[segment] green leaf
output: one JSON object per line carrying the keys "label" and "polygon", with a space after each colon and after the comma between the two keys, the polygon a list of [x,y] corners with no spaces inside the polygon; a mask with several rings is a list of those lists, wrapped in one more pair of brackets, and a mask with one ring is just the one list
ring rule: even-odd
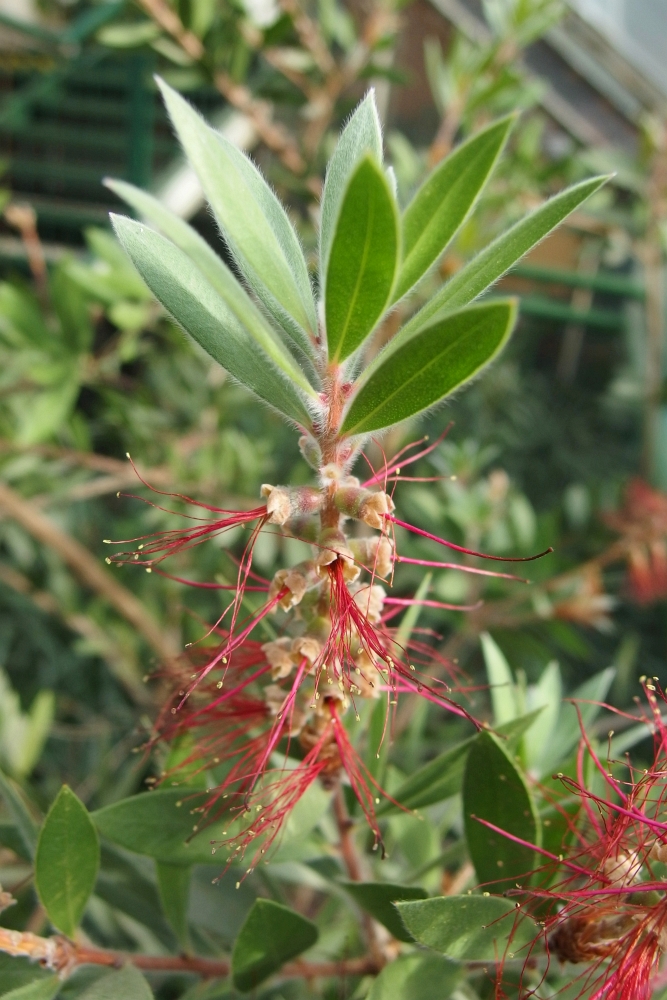
{"label": "green leaf", "polygon": [[0,793],[10,813],[29,859],[34,859],[37,846],[38,832],[38,826],[30,813],[17,784],[0,771]]}
{"label": "green leaf", "polygon": [[541,776],[544,772],[542,761],[544,754],[549,751],[557,726],[562,704],[562,682],[559,666],[556,661],[552,661],[546,667],[536,685],[528,688],[528,706],[540,706],[542,710],[540,720],[535,722],[525,734],[523,744],[523,751],[526,767],[531,773]]}
{"label": "green leaf", "polygon": [[428,897],[428,893],[422,888],[418,886],[407,886],[388,883],[369,883],[340,881],[344,888],[360,907],[365,910],[386,927],[396,939],[406,942],[412,942],[413,938],[407,931],[396,909],[393,904],[398,901],[424,899]]}
{"label": "green leaf", "polygon": [[153,994],[145,978],[134,965],[127,964],[124,968],[105,975],[98,979],[82,993],[78,996],[76,1000],[153,1000]]}
{"label": "green leaf", "polygon": [[528,875],[535,868],[535,851],[506,837],[478,821],[484,819],[501,829],[530,843],[539,845],[539,822],[525,781],[514,763],[495,736],[482,731],[475,739],[467,760],[463,784],[463,808],[467,844],[480,884],[491,884],[494,892],[500,892],[515,884],[516,880]]}
{"label": "green leaf", "polygon": [[54,975],[47,978],[49,979],[39,979],[31,983],[21,986],[6,993],[1,993],[2,1000],[53,1000],[60,990],[62,983],[59,977]]}
{"label": "green leaf", "polygon": [[524,916],[519,917],[515,904],[503,897],[472,895],[440,897],[418,902],[406,902],[396,904],[404,923],[417,941],[455,961],[493,961],[506,954],[513,955],[535,938],[536,926]]}
{"label": "green leaf", "polygon": [[515,120],[512,114],[494,123],[461,145],[436,167],[419,189],[405,211],[403,218],[403,260],[394,297],[398,300],[411,289],[436,261],[473,209],[498,159]]}
{"label": "green leaf", "polygon": [[519,708],[516,697],[514,680],[508,663],[503,653],[488,633],[482,633],[481,642],[487,673],[494,716],[494,723],[497,725],[510,721],[519,715]]}
{"label": "green leaf", "polygon": [[462,973],[461,967],[438,955],[426,954],[412,954],[399,957],[386,966],[375,980],[366,1000],[447,1000],[458,984]]}
{"label": "green leaf", "polygon": [[[199,982],[194,985],[181,996],[178,1000],[233,1000],[233,996],[228,981],[226,980],[209,980],[205,982]],[[276,1000],[280,1000],[279,996]]]}
{"label": "green leaf", "polygon": [[369,156],[365,156],[353,174],[343,198],[333,237],[325,287],[325,314],[329,357],[336,361],[342,361],[358,348],[372,330],[385,309],[394,283],[398,258],[398,218],[395,202],[381,167]]}
{"label": "green leaf", "polygon": [[[277,339],[259,310],[229,269],[203,238],[186,222],[174,214],[150,194],[123,181],[106,180],[105,185],[135,209],[187,255],[213,287],[259,346],[286,375],[312,395],[311,385],[292,357]],[[309,374],[318,382],[314,367],[309,365]]]}
{"label": "green leaf", "polygon": [[146,855],[164,863],[185,865],[219,863],[213,856],[210,842],[214,828],[206,828],[193,837],[193,829],[197,824],[197,814],[193,815],[191,811],[199,807],[206,799],[187,788],[173,788],[133,796],[116,802],[93,813],[92,818],[100,833],[109,840],[135,853]]}
{"label": "green leaf", "polygon": [[[407,778],[392,794],[392,799],[407,809],[417,810],[443,800],[458,793],[461,787],[466,759],[473,741],[473,737],[460,743],[439,755]],[[377,810],[378,815],[396,811],[397,807],[387,799]]]}
{"label": "green leaf", "polygon": [[516,305],[511,301],[498,301],[493,303],[471,307],[447,317],[417,334],[397,351],[387,352],[387,357],[367,380],[365,371],[359,381],[360,386],[343,421],[342,432],[353,435],[360,434],[388,427],[427,409],[471,379],[501,351],[511,334],[516,316]]}
{"label": "green leaf", "polygon": [[0,953],[0,997],[4,999],[5,993],[29,985],[52,978],[45,971],[25,958],[21,958]]}
{"label": "green leaf", "polygon": [[13,822],[0,822],[0,845],[9,849],[25,860],[30,861],[31,857],[28,852],[17,828]]}
{"label": "green leaf", "polygon": [[220,296],[187,256],[173,244],[152,230],[127,218],[112,215],[112,222],[119,239],[153,293],[176,320],[199,344],[235,378],[285,415],[302,424],[311,422],[304,403],[296,387],[284,377],[257,345]]}
{"label": "green leaf", "polygon": [[230,249],[244,277],[268,310],[306,354],[312,354],[312,344],[306,332],[314,334],[317,330],[316,311],[306,264],[298,238],[282,206],[252,162],[228,140],[207,125],[195,110],[175,91],[158,79],[164,100],[183,147],[198,175],[207,198],[217,218]]}
{"label": "green leaf", "polygon": [[40,899],[52,924],[69,937],[73,937],[95,884],[99,866],[100,852],[98,836],[93,823],[85,807],[67,785],[63,785],[47,815],[39,836],[35,861],[35,882]]}
{"label": "green leaf", "polygon": [[378,163],[382,163],[382,133],[373,90],[370,90],[349,120],[340,137],[335,150],[328,164],[321,205],[320,244],[320,281],[323,287],[326,283],[330,251],[341,205],[351,177],[360,161],[369,152]]}
{"label": "green leaf", "polygon": [[499,237],[459,272],[430,300],[412,318],[392,339],[388,346],[364,370],[362,380],[368,382],[378,367],[422,330],[471,302],[492,285],[584,201],[608,180],[608,176],[591,179],[567,189],[554,197],[512,227]]}
{"label": "green leaf", "polygon": [[[410,775],[392,794],[392,799],[407,809],[419,810],[448,798],[461,791],[465,766],[468,753],[476,737],[472,737],[453,746]],[[541,710],[539,709],[526,715],[497,727],[496,734],[505,738],[507,742],[502,744],[509,750],[513,750],[523,735],[534,723]],[[396,811],[398,807],[392,801],[386,800],[377,808],[377,815],[381,816]]]}
{"label": "green leaf", "polygon": [[[549,745],[544,747],[543,754],[540,760],[542,774],[550,773],[566,758],[581,738],[581,725],[586,729],[590,726],[601,710],[601,706],[612,684],[616,672],[614,667],[609,667],[590,678],[572,692],[567,703],[562,704],[557,724],[554,729]],[[581,715],[581,722],[574,704],[578,704]]]}
{"label": "green leaf", "polygon": [[257,899],[247,917],[235,942],[232,957],[232,974],[234,985],[243,992],[252,990],[288,961],[310,948],[318,939],[318,931],[315,925],[287,907],[267,899]]}
{"label": "green leaf", "polygon": [[156,866],[156,871],[159,890],[164,912],[175,932],[184,951],[190,951],[190,940],[188,920],[188,912],[191,871],[190,867],[165,863],[157,861]]}
{"label": "green leaf", "polygon": [[604,176],[590,179],[573,186],[555,196],[516,224],[486,247],[482,252],[450,279],[444,286],[406,325],[391,342],[390,349],[394,350],[411,338],[415,332],[439,318],[470,303],[494,283],[532,248],[610,178]]}
{"label": "green leaf", "polygon": [[151,864],[147,859],[133,855],[105,841],[101,846],[101,865],[95,887],[95,896],[103,900],[112,907],[129,916],[135,921],[148,927],[160,943],[170,952],[176,944],[174,932],[164,915],[162,904],[155,881],[152,877]]}

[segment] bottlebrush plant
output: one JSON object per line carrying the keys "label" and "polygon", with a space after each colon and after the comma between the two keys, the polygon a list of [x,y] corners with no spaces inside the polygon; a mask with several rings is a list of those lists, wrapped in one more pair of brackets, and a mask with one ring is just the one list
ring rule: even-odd
{"label": "bottlebrush plant", "polygon": [[[316,295],[299,241],[286,212],[250,160],[209,127],[179,94],[160,81],[167,108],[185,152],[197,172],[243,284],[190,227],[142,191],[115,180],[109,186],[166,235],[124,217],[112,217],[117,236],[153,293],[186,331],[232,375],[299,430],[301,452],[318,477],[314,486],[263,485],[264,504],[250,512],[214,510],[216,520],[142,541],[141,549],[116,555],[115,560],[139,562],[152,572],[172,553],[238,525],[251,527],[233,600],[214,627],[225,629],[220,646],[183,684],[160,731],[163,737],[203,734],[185,764],[203,769],[225,760],[228,772],[202,808],[209,819],[234,805],[222,844],[230,850],[229,864],[252,845],[251,870],[275,840],[288,813],[315,779],[334,789],[344,772],[380,845],[381,835],[374,811],[381,791],[357,758],[345,717],[361,718],[359,703],[384,695],[389,710],[401,693],[418,693],[462,715],[466,710],[448,698],[444,682],[425,678],[430,650],[421,643],[403,643],[388,624],[397,609],[419,601],[391,598],[378,580],[391,582],[396,555],[392,528],[420,531],[398,518],[388,488],[417,456],[408,452],[362,481],[351,473],[370,437],[431,408],[476,376],[504,347],[514,327],[517,305],[511,300],[473,301],[604,181],[598,177],[563,192],[514,226],[444,285],[379,349],[385,322],[417,288],[469,216],[505,145],[515,116],[496,121],[461,146],[435,169],[400,214],[391,170],[383,166],[381,126],[371,91],[348,121],[327,170],[321,209]],[[312,559],[278,571],[266,588],[267,602],[249,620],[239,620],[257,534],[269,524],[312,544]],[[297,740],[305,755],[295,769],[272,770],[272,757],[282,739]],[[259,647],[250,637],[262,617],[282,611],[279,637]],[[441,545],[476,555],[441,538]]]}
{"label": "bottlebrush plant", "polygon": [[[145,282],[174,320],[238,382],[294,428],[313,475],[311,484],[264,484],[257,507],[239,512],[169,493],[187,504],[186,526],[131,540],[107,559],[229,595],[219,617],[178,663],[165,663],[161,673],[174,687],[148,744],[171,746],[153,793],[110,804],[90,816],[73,793],[64,787],[44,822],[37,846],[27,837],[42,903],[52,923],[68,938],[0,938],[0,950],[31,956],[62,975],[83,964],[111,965],[119,958],[72,941],[100,865],[97,832],[116,844],[155,858],[162,903],[186,953],[192,947],[184,912],[190,864],[219,858],[219,871],[233,867],[237,888],[256,869],[264,872],[291,821],[316,788],[332,804],[340,854],[349,878],[344,890],[385,929],[365,917],[366,953],[340,962],[290,963],[318,937],[313,923],[273,900],[257,899],[236,939],[231,959],[133,957],[137,967],[222,976],[231,970],[235,989],[250,991],[275,972],[303,978],[377,975],[397,952],[397,942],[421,942],[446,954],[427,975],[457,983],[459,962],[496,962],[528,942],[535,925],[516,924],[515,904],[499,895],[519,872],[537,829],[525,782],[500,740],[484,731],[453,747],[389,794],[362,745],[371,741],[374,759],[386,749],[399,696],[417,694],[479,728],[456,690],[457,672],[413,626],[419,606],[466,611],[465,607],[429,600],[420,589],[413,597],[392,596],[394,569],[399,562],[517,580],[514,575],[466,564],[402,557],[395,551],[397,527],[471,558],[483,555],[409,524],[397,514],[393,494],[405,468],[436,447],[418,442],[373,468],[363,449],[391,428],[436,406],[490,365],[510,338],[517,312],[514,300],[483,296],[523,255],[605,182],[594,177],[555,196],[495,240],[424,302],[419,288],[470,215],[507,141],[514,117],[497,120],[457,148],[436,167],[401,213],[391,171],[383,165],[381,128],[372,92],[350,117],[328,167],[322,198],[317,275],[312,275],[287,213],[252,162],[203,121],[182,97],[159,81],[172,122],[218,222],[231,267],[193,229],[147,193],[119,180],[107,182],[145,221],[113,216],[115,233]],[[492,893],[426,899],[423,888],[366,882],[351,830],[350,811],[363,814],[371,831],[367,846],[382,856],[383,816],[391,809],[409,813],[460,792],[463,781],[467,841],[480,883],[493,882]],[[235,528],[248,533],[234,585],[173,575],[166,559]],[[310,545],[310,557],[264,580],[253,568],[253,550],[262,531],[277,532]],[[474,812],[517,839],[518,860],[500,837],[486,844],[488,829],[471,821]],[[497,726],[502,739],[518,741],[535,719]],[[145,996],[126,970],[120,995]],[[399,995],[391,973],[372,998]],[[506,805],[521,819],[516,829],[502,817]],[[266,642],[259,626],[273,630]]]}

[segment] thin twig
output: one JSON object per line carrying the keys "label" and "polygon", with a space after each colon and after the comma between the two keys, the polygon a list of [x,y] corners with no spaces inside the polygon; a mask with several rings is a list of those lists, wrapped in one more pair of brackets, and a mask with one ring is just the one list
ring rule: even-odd
{"label": "thin twig", "polygon": [[0,511],[20,524],[31,536],[57,553],[83,583],[105,599],[139,632],[161,660],[171,661],[179,654],[179,650],[167,637],[163,628],[153,617],[141,601],[104,569],[98,560],[86,547],[59,528],[37,508],[4,483],[0,483]]}
{"label": "thin twig", "polygon": [[334,812],[339,834],[339,845],[341,856],[350,879],[354,881],[362,881],[361,866],[356,851],[352,834],[353,823],[349,816],[345,802],[342,787],[338,786],[333,799]]}
{"label": "thin twig", "polygon": [[[69,975],[77,968],[84,965],[95,965],[110,968],[120,968],[129,963],[142,970],[158,972],[191,972],[207,978],[222,978],[230,973],[230,961],[223,959],[214,959],[195,956],[154,956],[109,950],[81,945],[59,936],[44,938],[28,932],[21,932],[0,928],[0,951],[16,957],[26,957],[65,977]],[[321,977],[374,975],[380,971],[380,967],[371,957],[363,956],[358,958],[326,962],[290,962],[283,966],[279,974],[281,978],[304,978],[310,980]]]}
{"label": "thin twig", "polygon": [[19,231],[25,250],[29,266],[41,298],[44,299],[47,295],[48,274],[44,252],[37,228],[37,218],[34,208],[28,204],[12,202],[6,207],[4,214],[6,221],[13,227]]}
{"label": "thin twig", "polygon": [[[298,174],[304,174],[307,165],[287,130],[273,121],[271,105],[267,102],[256,99],[247,87],[234,81],[230,75],[224,71],[220,70],[213,73],[213,81],[217,89],[227,101],[250,119],[262,141],[278,156],[288,169]],[[205,61],[206,51],[200,39],[186,28],[174,10],[163,0],[137,0],[145,11],[164,31],[168,33],[193,61],[200,62]]]}
{"label": "thin twig", "polygon": [[[334,814],[339,833],[339,845],[340,853],[349,877],[351,881],[359,882],[363,880],[361,863],[356,850],[352,833],[353,823],[349,815],[345,801],[342,786],[339,785],[333,797],[333,804]],[[366,913],[362,913],[362,924],[370,955],[375,964],[381,968],[386,962],[378,937],[374,920]]]}

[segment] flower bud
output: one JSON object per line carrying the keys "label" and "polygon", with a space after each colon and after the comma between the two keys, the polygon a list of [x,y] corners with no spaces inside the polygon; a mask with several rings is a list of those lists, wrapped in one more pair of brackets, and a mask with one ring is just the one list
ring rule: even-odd
{"label": "flower bud", "polygon": [[350,539],[349,544],[356,561],[381,578],[385,578],[390,574],[393,563],[393,553],[394,547],[392,539],[385,535],[379,536],[370,536],[357,539]]}
{"label": "flower bud", "polygon": [[354,602],[371,623],[379,623],[381,619],[386,593],[383,587],[375,585],[365,585],[356,590],[353,596]]}
{"label": "flower bud", "polygon": [[360,672],[355,674],[353,681],[356,688],[352,693],[362,698],[369,699],[377,699],[381,694],[378,681],[378,671],[376,666],[365,650],[361,649],[361,651],[354,656],[354,660],[356,667]]}
{"label": "flower bud", "polygon": [[291,518],[314,513],[318,511],[322,505],[324,499],[322,493],[314,487],[285,487],[281,486],[275,487],[269,484],[263,484],[261,488],[261,495],[267,498],[266,504],[269,523],[281,525]]}
{"label": "flower bud", "polygon": [[391,513],[396,508],[390,496],[383,492],[375,492],[352,486],[343,486],[337,490],[334,496],[334,502],[338,510],[344,515],[362,521],[373,528],[382,530],[385,526],[384,515]]}
{"label": "flower bud", "polygon": [[[285,691],[279,685],[268,685],[264,692],[264,700],[268,710],[271,715],[277,718],[281,717],[283,712],[287,695]],[[289,715],[289,736],[296,736],[300,733],[305,721],[305,713],[294,705],[288,709]]]}
{"label": "flower bud", "polygon": [[316,543],[320,532],[320,522],[318,516],[307,515],[303,515],[290,519],[286,526],[291,536],[308,543]]}
{"label": "flower bud", "polygon": [[308,635],[293,639],[291,644],[292,654],[295,659],[300,662],[304,658],[308,661],[311,667],[315,664],[322,652],[322,645],[317,639]]}
{"label": "flower bud", "polygon": [[321,465],[321,453],[319,445],[311,435],[305,435],[300,437],[298,442],[301,453],[308,464],[317,471]]}
{"label": "flower bud", "polygon": [[352,552],[344,534],[339,528],[327,528],[322,531],[319,537],[318,544],[320,549],[316,561],[320,571],[335,562],[336,559],[340,559],[343,567],[345,579],[351,582],[357,579],[361,572],[360,567],[356,566]]}
{"label": "flower bud", "polygon": [[353,487],[359,488],[359,482],[358,478],[347,474],[346,470],[341,465],[332,462],[324,466],[320,470],[320,476],[322,484],[325,488],[333,486],[337,488],[346,487]]}
{"label": "flower bud", "polygon": [[295,665],[295,663],[291,655],[292,643],[289,637],[281,637],[276,640],[263,644],[261,648],[265,655],[272,669],[272,677],[274,681],[283,679],[290,675]]}
{"label": "flower bud", "polygon": [[652,846],[648,856],[650,860],[657,861],[663,863],[667,861],[667,844],[656,841]]}
{"label": "flower bud", "polygon": [[287,591],[279,601],[280,606],[286,611],[299,604],[307,591],[320,583],[315,564],[311,561],[305,561],[289,569],[282,569],[276,572],[269,588],[268,597],[272,599],[283,590]]}

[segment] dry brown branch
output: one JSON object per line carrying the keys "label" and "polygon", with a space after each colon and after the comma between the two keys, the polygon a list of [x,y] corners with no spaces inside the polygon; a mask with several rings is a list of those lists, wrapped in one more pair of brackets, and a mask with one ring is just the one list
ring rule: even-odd
{"label": "dry brown branch", "polygon": [[[59,459],[71,464],[110,475],[128,475],[128,462],[92,452],[85,452],[53,445],[23,445],[4,439],[0,443],[0,452],[14,452],[35,454],[46,458]],[[154,467],[145,473],[138,467],[142,475],[158,486],[169,485],[172,479],[169,469],[165,467]]]}
{"label": "dry brown branch", "polygon": [[[250,119],[262,141],[278,156],[288,169],[298,174],[305,173],[306,164],[288,131],[273,121],[271,105],[267,102],[256,99],[244,85],[235,82],[227,72],[221,70],[214,73],[213,82],[218,90],[230,104],[246,115]],[[200,62],[206,57],[205,49],[199,38],[185,28],[175,11],[162,0],[137,0],[149,16],[180,45],[184,52],[195,62]]]}
{"label": "dry brown branch", "polygon": [[336,64],[322,36],[318,26],[303,10],[298,0],[281,0],[281,7],[291,18],[302,45],[312,56],[315,63],[325,77],[336,69]]}
{"label": "dry brown branch", "polygon": [[12,202],[6,207],[4,214],[6,221],[13,227],[19,231],[25,250],[29,266],[38,289],[42,297],[46,292],[47,280],[48,276],[44,252],[37,228],[37,217],[32,205]]}
{"label": "dry brown branch", "polygon": [[4,483],[0,483],[0,512],[16,521],[35,539],[50,548],[58,554],[83,584],[107,600],[112,607],[135,628],[162,660],[171,661],[180,652],[165,634],[164,630],[139,599],[113,577],[87,548],[59,528],[36,507]]}
{"label": "dry brown branch", "polygon": [[[230,971],[230,962],[224,959],[203,958],[195,956],[156,956],[114,951],[80,945],[60,936],[45,938],[29,933],[0,928],[0,951],[16,957],[26,957],[65,978],[80,966],[89,964],[111,968],[120,968],[129,963],[142,970],[160,972],[191,972],[207,978],[226,977]],[[363,956],[347,960],[313,963],[298,961],[285,964],[278,975],[285,978],[303,978],[310,980],[321,977],[374,975],[382,968],[370,957]]]}

